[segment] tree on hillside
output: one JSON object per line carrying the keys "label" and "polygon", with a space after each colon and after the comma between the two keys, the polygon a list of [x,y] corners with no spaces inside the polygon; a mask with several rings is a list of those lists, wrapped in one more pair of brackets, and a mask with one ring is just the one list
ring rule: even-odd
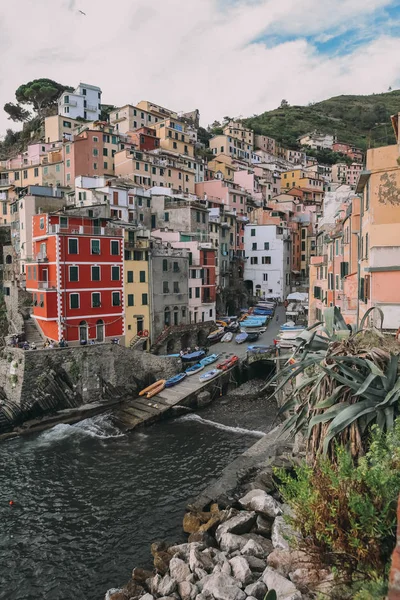
{"label": "tree on hillside", "polygon": [[3,106],[4,110],[9,116],[8,118],[16,122],[23,122],[28,120],[31,116],[29,111],[24,109],[23,107],[18,104],[7,103]]}
{"label": "tree on hillside", "polygon": [[73,91],[72,87],[61,84],[51,79],[41,78],[29,82],[18,87],[15,94],[17,100],[19,104],[31,105],[36,113],[41,119],[45,116],[49,109],[55,106],[60,95],[65,91]]}
{"label": "tree on hillside", "polygon": [[290,106],[289,102],[285,99],[282,99],[281,103],[279,108],[288,108]]}

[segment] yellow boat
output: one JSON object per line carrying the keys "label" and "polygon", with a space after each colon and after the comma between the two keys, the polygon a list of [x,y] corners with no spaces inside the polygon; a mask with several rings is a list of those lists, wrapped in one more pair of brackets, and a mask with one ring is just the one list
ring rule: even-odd
{"label": "yellow boat", "polygon": [[154,389],[158,387],[162,384],[165,385],[166,380],[158,380],[158,381],[152,384],[141,391],[139,392],[139,396],[143,396],[147,394],[153,390]]}
{"label": "yellow boat", "polygon": [[159,386],[154,388],[149,392],[147,393],[146,398],[149,399],[161,392],[165,387],[165,380],[161,380]]}

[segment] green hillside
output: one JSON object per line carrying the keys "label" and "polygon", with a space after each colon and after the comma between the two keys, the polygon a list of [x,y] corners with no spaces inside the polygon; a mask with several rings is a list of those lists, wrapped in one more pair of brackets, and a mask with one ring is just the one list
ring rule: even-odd
{"label": "green hillside", "polygon": [[284,106],[244,120],[245,125],[250,127],[260,134],[271,136],[287,147],[294,148],[298,147],[297,138],[303,134],[316,130],[325,133],[335,133],[339,141],[351,143],[364,150],[368,148],[392,144],[395,140],[390,120],[390,116],[400,111],[400,89],[385,93],[361,96],[355,95],[344,95],[331,98],[327,100],[306,106]]}

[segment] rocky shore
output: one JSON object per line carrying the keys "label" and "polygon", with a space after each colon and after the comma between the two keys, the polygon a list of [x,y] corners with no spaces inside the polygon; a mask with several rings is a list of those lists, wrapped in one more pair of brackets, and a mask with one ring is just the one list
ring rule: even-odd
{"label": "rocky shore", "polygon": [[[269,445],[275,448],[274,456],[267,461],[259,459],[261,455],[259,450],[252,453],[258,466],[249,468],[249,457],[246,472],[237,480],[236,490],[229,490],[230,505],[225,504],[226,494],[202,508],[202,502],[211,495],[205,493],[199,501],[190,505],[183,519],[183,529],[188,535],[187,543],[169,546],[161,542],[152,543],[151,550],[154,561],[154,572],[135,568],[127,585],[120,589],[108,590],[105,600],[263,600],[268,591],[275,591],[277,600],[310,600],[316,597],[316,592],[326,592],[330,587],[331,577],[329,573],[317,571],[308,555],[297,548],[299,537],[287,521],[290,509],[280,502],[272,477],[274,465],[289,466],[294,461],[292,444],[277,444],[275,434]],[[221,489],[221,485],[211,489]]]}

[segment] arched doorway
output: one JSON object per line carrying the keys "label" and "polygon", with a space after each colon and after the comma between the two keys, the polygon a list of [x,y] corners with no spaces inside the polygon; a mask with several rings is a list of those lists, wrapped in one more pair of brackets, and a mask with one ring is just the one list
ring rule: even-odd
{"label": "arched doorway", "polygon": [[88,325],[86,321],[81,321],[79,325],[79,338],[80,342],[82,342],[87,343],[88,339]]}
{"label": "arched doorway", "polygon": [[174,326],[176,326],[178,325],[179,317],[179,308],[175,306],[173,310],[173,318]]}
{"label": "arched doorway", "polygon": [[164,325],[167,327],[169,327],[171,323],[171,315],[169,307],[165,307],[164,312]]}
{"label": "arched doorway", "polygon": [[184,350],[190,347],[190,335],[189,333],[185,333],[181,338],[181,349]]}
{"label": "arched doorway", "polygon": [[256,286],[256,295],[257,297],[261,296],[261,286],[262,285],[258,284]]}
{"label": "arched doorway", "polygon": [[175,343],[173,339],[169,339],[167,343],[167,354],[170,354],[174,352]]}
{"label": "arched doorway", "polygon": [[200,347],[204,346],[206,343],[207,339],[207,335],[205,331],[202,330],[198,332],[197,337],[197,345]]}
{"label": "arched doorway", "polygon": [[244,284],[247,290],[250,295],[253,295],[253,281],[251,280],[246,280],[245,279]]}
{"label": "arched doorway", "polygon": [[99,342],[104,342],[105,336],[104,325],[104,321],[100,319],[100,320],[97,321],[96,326],[96,341]]}
{"label": "arched doorway", "polygon": [[6,264],[11,264],[12,262],[12,257],[11,255],[7,255],[6,258]]}

